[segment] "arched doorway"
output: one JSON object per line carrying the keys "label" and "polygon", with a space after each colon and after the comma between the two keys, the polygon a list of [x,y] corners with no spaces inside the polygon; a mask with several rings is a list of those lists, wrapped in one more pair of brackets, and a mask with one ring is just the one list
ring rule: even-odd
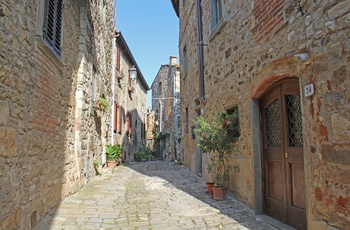
{"label": "arched doorway", "polygon": [[298,229],[306,229],[306,207],[304,167],[302,125],[301,102],[300,92],[298,79],[286,79],[271,87],[261,98],[259,102],[260,106],[263,151],[262,162],[263,200],[263,206],[265,214],[283,222]]}

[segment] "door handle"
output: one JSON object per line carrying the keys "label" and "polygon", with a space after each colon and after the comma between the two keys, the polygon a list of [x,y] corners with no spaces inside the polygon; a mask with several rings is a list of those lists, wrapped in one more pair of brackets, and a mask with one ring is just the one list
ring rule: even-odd
{"label": "door handle", "polygon": [[288,158],[288,154],[289,153],[285,152],[285,158]]}

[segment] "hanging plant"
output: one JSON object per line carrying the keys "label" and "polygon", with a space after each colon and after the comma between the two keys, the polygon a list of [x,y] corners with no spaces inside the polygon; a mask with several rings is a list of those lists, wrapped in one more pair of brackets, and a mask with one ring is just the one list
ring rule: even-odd
{"label": "hanging plant", "polygon": [[100,97],[95,101],[94,105],[95,109],[101,110],[102,111],[107,112],[109,108],[109,102],[104,98]]}

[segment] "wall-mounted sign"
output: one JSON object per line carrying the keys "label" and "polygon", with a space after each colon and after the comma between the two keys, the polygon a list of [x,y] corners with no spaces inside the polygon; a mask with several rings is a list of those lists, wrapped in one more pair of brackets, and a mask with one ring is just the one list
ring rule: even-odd
{"label": "wall-mounted sign", "polygon": [[314,94],[314,84],[312,83],[309,84],[304,87],[304,93],[305,97],[306,97],[310,96]]}

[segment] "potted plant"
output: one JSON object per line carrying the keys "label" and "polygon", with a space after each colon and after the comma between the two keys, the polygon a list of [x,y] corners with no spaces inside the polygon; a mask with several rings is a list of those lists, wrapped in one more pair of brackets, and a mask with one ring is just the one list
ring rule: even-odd
{"label": "potted plant", "polygon": [[113,168],[117,166],[121,163],[122,151],[122,149],[120,145],[118,144],[114,144],[116,145],[109,144],[111,145],[107,145],[106,151],[106,155],[107,165],[109,168]]}
{"label": "potted plant", "polygon": [[[238,112],[233,114],[221,114],[217,119],[212,122],[207,121],[203,116],[199,116],[196,121],[197,127],[195,130],[196,136],[198,140],[198,146],[202,152],[210,154],[210,160],[206,166],[208,172],[212,174],[212,177],[214,181],[213,194],[213,199],[223,199],[226,197],[227,189],[227,182],[229,178],[229,171],[235,167],[229,164],[229,157],[232,153],[232,150],[235,139],[232,133],[238,129],[237,121],[233,120],[238,118]],[[226,121],[227,118],[231,121]]]}
{"label": "potted plant", "polygon": [[106,112],[108,111],[109,107],[109,102],[104,98],[100,97],[94,102],[94,106],[95,110],[98,115],[101,115],[101,113]]}

